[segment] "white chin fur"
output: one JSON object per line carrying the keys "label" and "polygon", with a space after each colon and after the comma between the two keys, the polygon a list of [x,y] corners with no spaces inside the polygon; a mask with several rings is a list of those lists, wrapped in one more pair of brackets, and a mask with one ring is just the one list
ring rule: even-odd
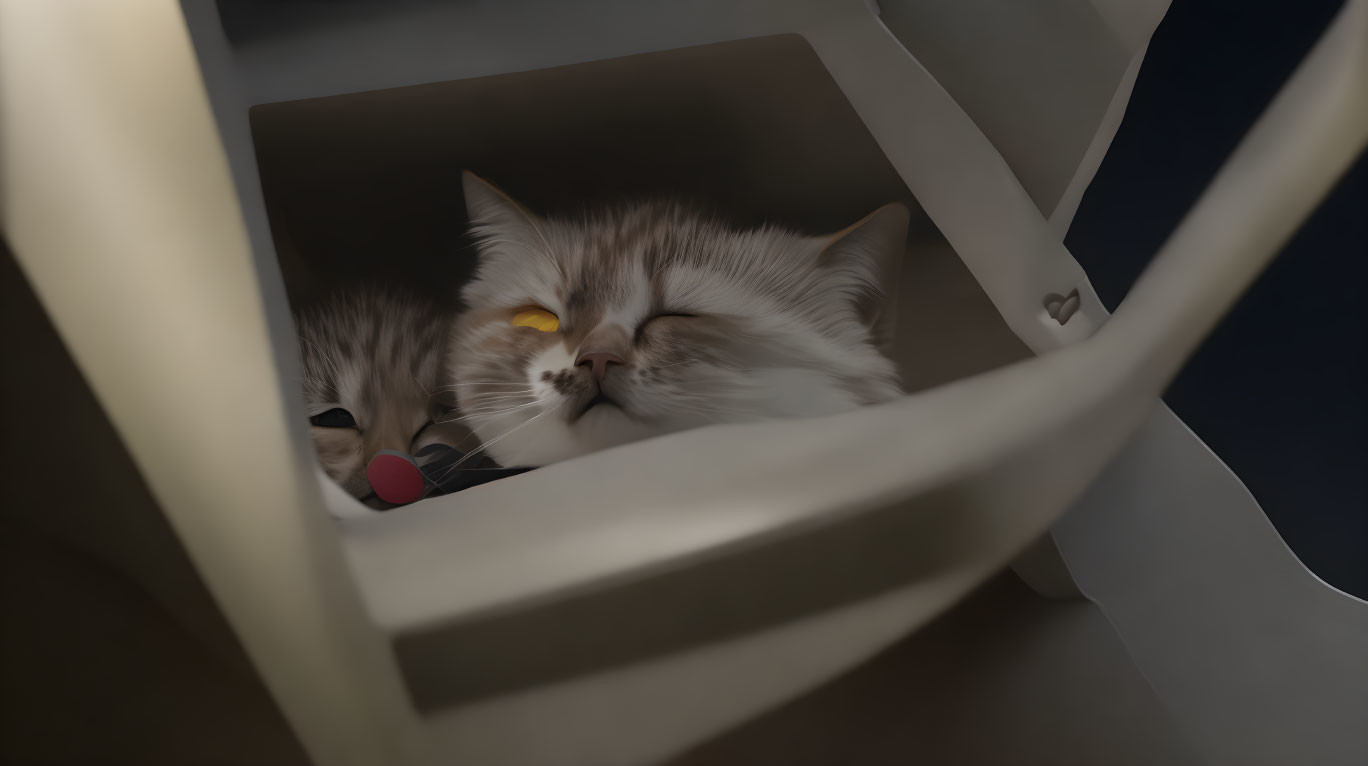
{"label": "white chin fur", "polygon": [[[481,425],[474,430],[482,441],[496,440],[485,451],[502,466],[541,466],[627,443],[706,424],[706,420],[695,416],[645,423],[632,419],[615,406],[599,405],[588,411],[573,424],[566,421],[563,412],[542,410],[530,419],[518,415],[501,418]],[[768,396],[754,411],[732,415],[733,421],[826,415],[855,409],[857,404],[849,394],[835,386],[823,375],[795,368],[754,372],[753,377],[763,383]]]}
{"label": "white chin fur", "polygon": [[486,449],[487,454],[502,466],[541,466],[676,430],[666,425],[644,424],[633,420],[615,406],[600,405],[593,408],[572,424],[565,421],[563,414],[543,411],[535,421],[525,420],[516,422],[505,419],[480,426],[475,431],[482,441],[499,439]]}

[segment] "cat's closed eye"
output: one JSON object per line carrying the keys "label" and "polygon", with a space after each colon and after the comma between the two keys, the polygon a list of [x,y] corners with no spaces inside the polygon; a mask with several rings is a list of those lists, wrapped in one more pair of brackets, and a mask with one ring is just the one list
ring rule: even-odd
{"label": "cat's closed eye", "polygon": [[662,312],[650,316],[638,324],[635,331],[635,336],[639,340],[646,331],[647,327],[658,320],[677,319],[686,319],[695,318],[699,315],[681,312]]}
{"label": "cat's closed eye", "polygon": [[333,408],[324,412],[314,415],[309,418],[311,425],[328,428],[357,428],[357,424],[352,414],[344,408]]}
{"label": "cat's closed eye", "polygon": [[559,328],[559,318],[553,313],[548,310],[538,307],[532,307],[517,312],[511,321],[512,326],[529,327],[544,332],[556,332]]}

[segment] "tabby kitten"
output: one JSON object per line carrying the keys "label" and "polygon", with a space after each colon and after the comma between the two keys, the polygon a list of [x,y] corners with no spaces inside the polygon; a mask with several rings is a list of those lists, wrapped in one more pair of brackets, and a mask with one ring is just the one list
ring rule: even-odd
{"label": "tabby kitten", "polygon": [[466,306],[454,327],[448,352],[461,415],[495,460],[504,465],[541,465],[626,442],[711,423],[830,414],[892,399],[902,394],[894,365],[879,349],[888,340],[892,308],[883,287],[894,283],[906,236],[908,213],[899,203],[885,206],[841,232],[825,237],[807,237],[773,225],[740,231],[676,203],[652,202],[605,211],[578,221],[538,217],[475,175],[466,172],[463,181],[467,208],[478,242],[478,269],[462,292]]}
{"label": "tabby kitten", "polygon": [[365,288],[346,290],[296,315],[302,362],[302,388],[315,449],[324,471],[351,495],[379,508],[387,505],[375,498],[365,472],[369,463],[382,449],[412,454],[431,443],[457,444],[466,433],[445,413],[454,406],[441,355],[452,320],[451,313],[416,295],[393,289]]}

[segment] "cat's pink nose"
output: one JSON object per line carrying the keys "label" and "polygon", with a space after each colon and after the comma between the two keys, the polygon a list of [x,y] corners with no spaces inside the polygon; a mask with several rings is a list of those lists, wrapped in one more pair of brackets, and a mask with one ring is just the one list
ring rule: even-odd
{"label": "cat's pink nose", "polygon": [[610,364],[624,365],[625,361],[615,354],[606,352],[581,353],[576,361],[576,366],[589,366],[596,381],[601,383],[605,377]]}
{"label": "cat's pink nose", "polygon": [[410,457],[397,451],[385,449],[377,453],[367,465],[366,474],[368,480],[378,497],[385,502],[393,504],[405,504],[414,502],[421,498],[425,487],[425,483],[422,473]]}

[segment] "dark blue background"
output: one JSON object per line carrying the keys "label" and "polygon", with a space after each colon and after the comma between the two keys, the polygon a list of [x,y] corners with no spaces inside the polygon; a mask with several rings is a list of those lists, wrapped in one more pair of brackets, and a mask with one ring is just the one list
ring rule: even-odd
{"label": "dark blue background", "polygon": [[[1292,550],[1318,576],[1342,590],[1368,598],[1368,320],[1364,305],[1368,283],[1368,159],[1362,158],[1197,353],[1165,395],[1165,401],[1244,481]],[[1108,154],[1081,205],[1066,242],[1108,307],[1114,309],[1141,271],[1342,5],[1341,0],[1274,2],[1175,0],[1151,43],[1123,122]]]}

